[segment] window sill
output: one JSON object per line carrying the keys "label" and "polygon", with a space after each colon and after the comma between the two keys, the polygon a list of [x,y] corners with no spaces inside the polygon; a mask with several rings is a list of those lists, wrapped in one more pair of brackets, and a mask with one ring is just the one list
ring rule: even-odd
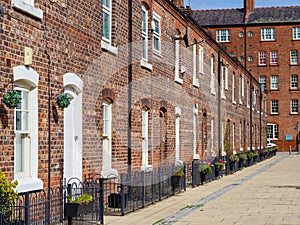
{"label": "window sill", "polygon": [[200,158],[199,154],[193,154],[193,159],[195,160],[199,160]]}
{"label": "window sill", "polygon": [[299,89],[297,88],[290,88],[290,91],[299,91]]}
{"label": "window sill", "polygon": [[101,47],[102,49],[115,55],[118,55],[118,48],[113,46],[110,44],[102,40],[101,41]]}
{"label": "window sill", "polygon": [[43,189],[43,181],[41,179],[35,178],[27,178],[23,177],[25,178],[17,178],[16,180],[18,181],[18,185],[16,189],[18,193],[22,193],[26,192],[39,190]]}
{"label": "window sill", "polygon": [[193,86],[197,88],[199,88],[199,83],[198,79],[194,79],[193,82]]}
{"label": "window sill", "polygon": [[30,15],[41,20],[43,19],[43,11],[41,9],[37,8],[32,5],[25,3],[21,0],[12,0],[12,6],[17,9]]}
{"label": "window sill", "polygon": [[145,172],[152,172],[153,170],[153,166],[151,165],[144,165],[146,166],[141,166],[141,170]]}
{"label": "window sill", "polygon": [[233,99],[232,104],[236,105],[236,101],[234,100]]}
{"label": "window sill", "polygon": [[270,115],[279,115],[279,113],[273,113],[275,112],[272,113],[271,111]]}
{"label": "window sill", "polygon": [[146,60],[142,59],[140,62],[141,67],[146,69],[150,71],[152,71],[153,67],[152,64],[148,63]]}
{"label": "window sill", "polygon": [[226,96],[224,95],[222,95],[222,99],[225,100],[226,100]]}
{"label": "window sill", "polygon": [[213,89],[211,89],[211,94],[215,96],[216,95],[216,91],[213,87]]}
{"label": "window sill", "polygon": [[175,82],[180,83],[178,84],[183,84],[183,79],[182,79],[177,76],[175,76]]}
{"label": "window sill", "polygon": [[161,52],[154,49],[153,50],[153,54],[156,56],[161,57]]}
{"label": "window sill", "polygon": [[290,64],[290,66],[298,66],[300,64],[296,63],[298,64]]}
{"label": "window sill", "polygon": [[266,67],[268,65],[266,64],[258,64],[259,67]]}
{"label": "window sill", "polygon": [[296,112],[291,112],[290,115],[298,115],[300,113]]}

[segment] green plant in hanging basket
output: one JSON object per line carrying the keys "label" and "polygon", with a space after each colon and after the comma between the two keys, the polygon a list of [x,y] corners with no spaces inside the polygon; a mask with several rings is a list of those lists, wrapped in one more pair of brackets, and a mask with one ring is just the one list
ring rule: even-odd
{"label": "green plant in hanging basket", "polygon": [[4,94],[4,103],[10,108],[14,108],[19,104],[21,103],[21,96],[20,92],[19,92],[15,90],[9,90],[8,92]]}
{"label": "green plant in hanging basket", "polygon": [[66,108],[70,105],[71,101],[70,97],[66,94],[61,94],[57,96],[57,105],[62,108]]}

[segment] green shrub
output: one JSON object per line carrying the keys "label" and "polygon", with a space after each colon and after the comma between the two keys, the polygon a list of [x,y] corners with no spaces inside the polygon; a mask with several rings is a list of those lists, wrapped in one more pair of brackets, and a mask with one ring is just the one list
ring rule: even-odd
{"label": "green shrub", "polygon": [[15,189],[17,187],[18,183],[19,182],[15,181],[11,183],[8,181],[6,176],[1,170],[0,173],[0,211],[6,212],[5,211],[6,207],[9,206],[15,206],[16,201],[18,197],[18,195]]}

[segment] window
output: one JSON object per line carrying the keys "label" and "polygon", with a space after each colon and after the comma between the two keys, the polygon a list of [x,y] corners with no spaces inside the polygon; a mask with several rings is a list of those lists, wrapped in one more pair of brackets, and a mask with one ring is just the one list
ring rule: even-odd
{"label": "window", "polygon": [[294,27],[293,30],[293,40],[300,40],[300,27]]}
{"label": "window", "polygon": [[278,114],[279,112],[279,103],[278,102],[280,101],[276,100],[271,100],[271,114]]}
{"label": "window", "polygon": [[291,114],[298,114],[298,100],[293,99],[292,101],[291,99],[290,106],[290,110]]}
{"label": "window", "polygon": [[225,90],[228,90],[228,68],[226,65],[225,70]]}
{"label": "window", "polygon": [[145,107],[142,111],[142,168],[144,168],[148,166],[148,126],[149,114],[147,109]]}
{"label": "window", "polygon": [[38,100],[38,87],[39,75],[31,68],[27,68],[24,66],[18,66],[13,68],[14,76],[14,89],[21,94],[21,103],[14,109],[14,132],[15,136],[14,141],[14,179],[19,181],[18,182],[17,192],[24,192],[42,189],[43,187],[43,182],[38,177],[38,148],[39,150],[38,141]]}
{"label": "window", "polygon": [[143,60],[148,61],[148,12],[145,6],[143,4],[142,6],[142,59],[145,59]]}
{"label": "window", "polygon": [[194,104],[193,111],[193,156],[194,154],[193,158],[195,159],[199,159],[199,155],[197,153],[197,128],[198,112],[198,104]]}
{"label": "window", "polygon": [[12,0],[12,5],[13,7],[21,10],[29,14],[30,15],[39,19],[43,19],[43,11],[38,8],[35,7],[35,1],[33,0]]}
{"label": "window", "polygon": [[270,64],[273,65],[277,65],[278,63],[278,51],[271,51],[270,54]]}
{"label": "window", "polygon": [[232,103],[236,104],[235,97],[235,74],[233,74],[232,77]]}
{"label": "window", "polygon": [[246,103],[247,107],[250,107],[249,103],[249,99],[250,85],[248,81],[246,84]]}
{"label": "window", "polygon": [[239,37],[243,37],[244,36],[243,32],[240,32],[239,35]]}
{"label": "window", "polygon": [[218,30],[217,32],[216,30],[217,42],[230,42],[230,30]]}
{"label": "window", "polygon": [[193,84],[195,87],[199,87],[199,82],[197,78],[197,45],[193,45],[193,62],[192,60],[193,64]]}
{"label": "window", "polygon": [[211,150],[213,153],[214,149],[214,117],[211,121]]}
{"label": "window", "polygon": [[251,56],[249,56],[248,59],[249,62],[253,61],[253,57]]}
{"label": "window", "polygon": [[296,50],[291,50],[290,53],[290,64],[293,65],[298,65],[298,51]]}
{"label": "window", "polygon": [[161,44],[160,40],[161,36],[161,27],[160,16],[155,13],[153,13],[153,20],[155,27],[154,25],[153,38],[153,47],[154,53],[160,54],[161,50]]}
{"label": "window", "polygon": [[259,65],[266,65],[266,52],[264,51],[260,51],[259,54]]}
{"label": "window", "polygon": [[204,66],[203,68],[204,63],[203,52],[203,47],[199,45],[199,71],[202,75],[204,71]]}
{"label": "window", "polygon": [[298,89],[298,75],[291,75],[290,80],[290,88],[293,89]]}
{"label": "window", "polygon": [[102,177],[106,177],[113,174],[117,174],[116,170],[112,169],[112,103],[109,99],[105,99],[102,104],[102,130],[102,134],[103,162]]}
{"label": "window", "polygon": [[273,90],[278,90],[278,76],[276,75],[272,75],[270,78],[270,89]]}
{"label": "window", "polygon": [[214,56],[213,54],[211,57],[211,66],[210,64],[211,70],[211,77],[210,84],[211,94],[215,95],[216,94],[215,85],[215,78],[214,69],[214,65],[215,61]]}
{"label": "window", "polygon": [[179,40],[175,40],[174,46],[174,50],[175,64],[175,81],[181,84],[183,83],[183,78],[182,80],[179,76],[179,66],[180,62],[179,53]]}
{"label": "window", "polygon": [[267,86],[266,85],[266,76],[265,75],[261,75],[259,78],[259,80],[260,86],[262,90],[266,90]]}
{"label": "window", "polygon": [[175,117],[176,115],[175,124],[175,133],[176,137],[175,142],[175,157],[176,161],[179,161],[180,157],[180,123],[181,109],[178,107],[176,107],[175,110]]}
{"label": "window", "polygon": [[233,123],[232,128],[232,146],[234,152],[235,150],[235,123]]}
{"label": "window", "polygon": [[30,116],[31,116],[29,104],[29,90],[21,88],[16,88],[15,90],[20,93],[21,97],[21,103],[16,107],[15,112],[15,145],[16,147],[15,152],[16,156],[15,171],[17,173],[21,173],[29,175],[28,173],[28,169],[26,168],[30,165],[26,165],[26,160],[30,161],[30,155],[29,155],[25,153],[30,151],[29,142],[30,144]]}
{"label": "window", "polygon": [[278,139],[279,129],[278,130],[278,125],[276,124],[272,124],[268,123],[267,126],[267,139]]}
{"label": "window", "polygon": [[248,36],[251,37],[253,36],[253,32],[249,31],[251,32],[248,32]]}
{"label": "window", "polygon": [[110,44],[111,44],[111,36],[112,18],[112,7],[111,0],[102,0],[102,39]]}
{"label": "window", "polygon": [[261,31],[261,40],[264,41],[270,41],[275,40],[275,28],[262,28]]}

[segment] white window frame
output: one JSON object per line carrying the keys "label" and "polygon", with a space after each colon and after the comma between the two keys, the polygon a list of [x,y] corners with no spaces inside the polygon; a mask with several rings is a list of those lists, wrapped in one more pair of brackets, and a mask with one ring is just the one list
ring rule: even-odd
{"label": "white window frame", "polygon": [[142,147],[142,168],[144,168],[148,167],[149,163],[148,162],[149,156],[148,158],[149,143],[148,138],[149,140],[149,131],[148,133],[149,125],[149,110],[145,108],[143,108],[142,111]]}
{"label": "white window frame", "polygon": [[217,42],[230,42],[230,30],[217,30],[216,33],[216,38]]}
{"label": "white window frame", "polygon": [[[29,112],[28,122],[29,122],[27,130],[16,130],[16,126],[14,126],[15,139],[14,141],[15,145],[14,160],[15,165],[14,166],[15,169],[14,174],[14,179],[18,181],[17,192],[26,192],[30,191],[39,190],[43,188],[43,181],[38,178],[38,117],[38,87],[39,75],[32,68],[28,68],[24,66],[18,66],[13,68],[14,76],[14,81],[15,89],[24,91],[28,92],[28,114]],[[17,146],[16,147],[17,141],[16,139],[19,134],[25,135],[24,139],[25,143],[24,156],[24,164],[23,171],[17,171],[17,163],[18,159]],[[19,109],[15,109],[14,115],[14,122],[16,125],[16,112]]]}
{"label": "white window frame", "polygon": [[270,78],[270,90],[278,90],[278,76],[276,75],[271,75]]}
{"label": "white window frame", "polygon": [[270,140],[278,140],[279,132],[279,128],[278,124],[276,124],[268,123],[267,126],[267,139]]}
{"label": "white window frame", "polygon": [[235,104],[236,104],[235,97],[235,74],[232,74],[232,103]]}
{"label": "white window frame", "polygon": [[[153,23],[155,26],[154,25],[153,36],[153,53],[160,55],[161,53],[161,18],[157,13],[153,12]],[[158,48],[156,48],[156,44],[155,46],[156,41],[158,44]]]}
{"label": "white window frame", "polygon": [[181,84],[183,83],[183,78],[182,80],[179,76],[180,57],[179,58],[180,54],[179,51],[180,47],[179,44],[179,40],[175,40],[174,47],[174,53],[175,63],[174,61],[175,65],[174,64],[175,68],[175,81]]}
{"label": "white window frame", "polygon": [[43,11],[40,9],[35,7],[34,2],[34,0],[12,0],[12,5],[13,7],[18,9],[24,12],[25,12],[30,15],[41,20],[43,19]]}
{"label": "white window frame", "polygon": [[[109,44],[111,45],[112,37],[112,0],[103,0],[102,3],[102,25],[103,23],[102,30],[102,40],[103,40]],[[108,16],[108,37],[104,36],[104,21],[103,14],[107,14]],[[104,2],[106,2],[109,4],[104,4]]]}
{"label": "white window frame", "polygon": [[298,65],[298,50],[291,50],[290,53],[290,65]]}
{"label": "white window frame", "polygon": [[142,60],[148,62],[148,11],[144,5],[142,5],[142,25],[141,29],[142,37]]}
{"label": "white window frame", "polygon": [[294,27],[293,30],[293,40],[300,40],[300,27]]}
{"label": "white window frame", "polygon": [[225,66],[225,90],[228,90],[229,89],[228,78],[228,72],[229,70],[227,66]]}
{"label": "white window frame", "polygon": [[193,60],[192,58],[193,66],[193,86],[198,87],[199,87],[199,79],[197,77],[197,45],[193,45]]}
{"label": "white window frame", "polygon": [[199,73],[203,74],[204,72],[204,51],[203,46],[199,45]]}
{"label": "white window frame", "polygon": [[214,60],[215,60],[212,54],[211,59],[211,63],[210,61],[211,66],[210,64],[211,71],[210,74],[211,72],[211,77],[210,84],[211,94],[214,95],[216,94],[215,84],[215,80],[214,67]]}
{"label": "white window frame", "polygon": [[222,99],[226,99],[225,94],[225,78],[224,74],[225,74],[224,72],[225,66],[221,65],[221,95]]}
{"label": "white window frame", "polygon": [[299,85],[299,79],[298,75],[291,75],[290,80],[290,89],[295,90],[297,90]]}
{"label": "white window frame", "polygon": [[179,161],[180,159],[180,125],[181,109],[179,107],[175,107],[175,118],[176,116],[175,121],[175,161]]}
{"label": "white window frame", "polygon": [[199,159],[199,154],[197,154],[197,128],[198,112],[198,104],[194,104],[193,111],[193,158],[195,159]]}
{"label": "white window frame", "polygon": [[261,31],[261,41],[274,41],[275,39],[275,28],[262,28]]}
{"label": "white window frame", "polygon": [[293,114],[298,114],[299,112],[299,104],[297,99],[294,99],[290,100],[290,113]]}
{"label": "white window frame", "polygon": [[242,125],[243,127],[242,122],[240,122],[240,126],[239,133],[240,138],[238,139],[240,139],[239,144],[240,142],[240,151],[244,151],[243,150],[242,142],[243,138]]}
{"label": "white window frame", "polygon": [[267,61],[266,56],[266,52],[265,51],[261,51],[259,52],[258,53],[258,64],[261,66],[265,66]]}
{"label": "white window frame", "polygon": [[266,75],[262,75],[258,77],[260,78],[259,79],[260,87],[264,89],[265,91],[267,87],[267,80]]}
{"label": "white window frame", "polygon": [[232,128],[232,146],[234,152],[235,150],[235,123],[233,123]]}
{"label": "white window frame", "polygon": [[113,115],[112,106],[113,103],[108,99],[104,99],[102,105],[102,150],[103,154],[102,165],[103,169],[102,170],[102,176],[104,177],[113,176],[117,176],[117,171],[114,169],[112,169],[112,119]]}
{"label": "white window frame", "polygon": [[270,65],[278,65],[278,51],[276,50],[272,51],[270,51]]}
{"label": "white window frame", "polygon": [[250,85],[248,81],[246,84],[246,105],[249,109],[250,108],[249,101],[249,96],[250,92],[249,94],[250,90]]}
{"label": "white window frame", "polygon": [[270,110],[272,115],[277,114],[279,114],[279,100],[271,100],[271,104],[270,105],[271,109]]}
{"label": "white window frame", "polygon": [[214,150],[214,118],[212,118],[211,121],[211,152],[215,151]]}

